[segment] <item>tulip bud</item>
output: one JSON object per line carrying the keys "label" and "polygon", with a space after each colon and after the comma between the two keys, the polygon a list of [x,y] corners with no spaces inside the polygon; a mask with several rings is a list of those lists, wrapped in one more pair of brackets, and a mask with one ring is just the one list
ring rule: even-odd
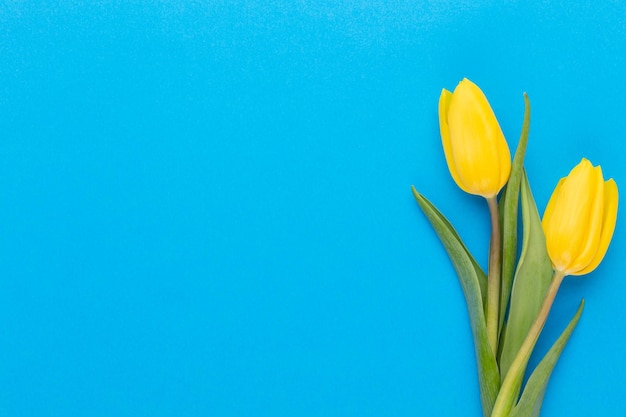
{"label": "tulip bud", "polygon": [[451,175],[460,188],[469,193],[489,198],[495,197],[508,180],[511,168],[511,158],[509,149],[494,113],[485,96],[478,86],[464,78],[457,86],[453,93],[444,89],[441,94],[439,104],[439,113],[440,129],[445,156]]}
{"label": "tulip bud", "polygon": [[559,181],[547,205],[542,222],[549,256],[556,271],[560,272],[564,275],[582,275],[591,272],[599,265],[607,250],[615,228],[618,204],[618,190],[614,179],[604,181],[601,166],[595,167],[585,158],[564,178]]}

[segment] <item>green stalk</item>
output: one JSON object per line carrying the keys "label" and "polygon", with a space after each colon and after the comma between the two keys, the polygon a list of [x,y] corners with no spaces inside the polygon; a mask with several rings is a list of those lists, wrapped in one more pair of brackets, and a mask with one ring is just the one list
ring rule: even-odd
{"label": "green stalk", "polygon": [[489,255],[488,280],[487,297],[486,324],[489,343],[495,356],[497,353],[498,346],[499,315],[501,276],[501,237],[499,216],[497,199],[495,195],[494,197],[487,198],[491,221],[491,237]]}

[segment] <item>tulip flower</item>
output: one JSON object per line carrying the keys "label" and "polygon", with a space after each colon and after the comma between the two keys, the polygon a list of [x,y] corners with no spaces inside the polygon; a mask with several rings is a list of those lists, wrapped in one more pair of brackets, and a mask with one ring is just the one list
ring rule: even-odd
{"label": "tulip flower", "polygon": [[556,271],[564,275],[581,275],[589,273],[597,267],[607,251],[615,226],[618,203],[618,191],[615,181],[611,179],[604,181],[600,165],[594,168],[588,159],[583,160],[573,169],[568,176],[560,180],[549,201],[542,222],[549,256]]}
{"label": "tulip flower", "polygon": [[506,183],[509,177],[511,169],[511,158],[509,149],[494,113],[487,99],[479,87],[467,79],[463,79],[457,86],[453,93],[443,88],[439,102],[439,117],[441,137],[445,155],[449,170],[457,185],[466,192],[488,198],[495,197]]}
{"label": "tulip flower", "polygon": [[502,417],[507,416],[513,404],[516,392],[526,365],[544,325],[563,278],[568,275],[584,275],[594,270],[599,264],[606,253],[615,228],[618,204],[618,190],[615,181],[611,179],[604,181],[601,166],[594,167],[589,160],[583,158],[581,162],[571,170],[568,176],[559,181],[547,205],[542,221],[547,251],[554,268],[554,275],[540,310],[514,360],[501,386],[500,393],[494,405],[492,417]]}
{"label": "tulip flower", "polygon": [[468,193],[485,197],[489,207],[492,230],[490,245],[486,320],[489,342],[493,352],[497,353],[499,322],[501,251],[501,239],[497,200],[497,195],[509,179],[511,168],[511,155],[504,136],[489,102],[478,86],[467,79],[463,79],[457,86],[453,93],[443,88],[439,102],[439,114],[440,130],[444,152],[450,173],[459,187]]}

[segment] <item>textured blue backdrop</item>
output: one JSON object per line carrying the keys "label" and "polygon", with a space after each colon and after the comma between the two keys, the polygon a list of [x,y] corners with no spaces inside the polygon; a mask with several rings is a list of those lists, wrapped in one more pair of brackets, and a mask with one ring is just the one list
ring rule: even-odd
{"label": "textured blue backdrop", "polygon": [[[522,92],[528,92],[534,108],[526,168],[541,212],[557,180],[585,155],[626,188],[626,82],[626,2],[580,2],[414,1],[98,1],[9,1],[0,6],[0,416],[479,416],[480,410],[471,338],[462,292],[444,252],[410,194],[413,183],[451,219],[473,252],[486,255],[489,224],[483,200],[461,193],[449,176],[441,150],[436,109],[441,87],[452,89],[463,76],[479,84],[489,98],[512,148],[517,144],[523,111]],[[590,276],[565,281],[538,349],[545,351],[585,296],[585,313],[550,382],[543,416],[618,415],[626,410],[624,345],[626,332],[625,230],[620,216],[611,248],[601,266]]]}

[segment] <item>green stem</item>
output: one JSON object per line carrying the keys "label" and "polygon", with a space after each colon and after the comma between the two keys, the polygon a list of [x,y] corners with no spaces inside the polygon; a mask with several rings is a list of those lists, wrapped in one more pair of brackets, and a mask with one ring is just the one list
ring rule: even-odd
{"label": "green stem", "polygon": [[499,313],[501,277],[501,237],[498,206],[496,196],[487,198],[491,221],[491,236],[489,258],[487,298],[486,322],[489,344],[495,356],[497,354],[497,350],[499,322]]}
{"label": "green stem", "polygon": [[491,417],[504,417],[508,416],[517,398],[525,370],[529,359],[541,332],[545,324],[552,305],[556,295],[565,275],[561,272],[555,271],[553,278],[540,310],[515,358],[512,363],[502,384],[492,412]]}

